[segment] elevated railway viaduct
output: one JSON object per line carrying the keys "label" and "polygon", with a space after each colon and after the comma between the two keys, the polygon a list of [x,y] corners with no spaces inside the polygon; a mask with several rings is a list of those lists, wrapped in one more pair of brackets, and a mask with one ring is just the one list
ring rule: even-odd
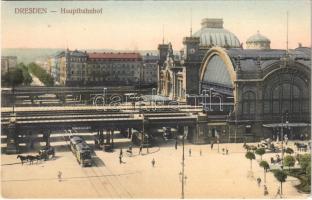
{"label": "elevated railway viaduct", "polygon": [[99,133],[104,131],[113,143],[114,133],[117,130],[127,132],[130,137],[133,129],[146,134],[153,134],[154,131],[163,127],[169,127],[176,128],[179,134],[187,133],[187,139],[194,143],[198,143],[197,138],[207,125],[207,116],[202,113],[202,108],[192,106],[180,105],[175,107],[161,106],[154,107],[152,106],[142,106],[141,109],[133,110],[132,106],[119,106],[118,110],[114,107],[107,106],[101,107],[86,106],[70,107],[35,107],[31,108],[27,107],[23,108],[19,107],[15,109],[15,114],[12,115],[11,108],[3,108],[1,112],[2,116],[1,123],[1,129],[3,134],[7,136],[6,142],[7,146],[6,153],[17,153],[19,149],[19,144],[26,135],[35,135],[42,134],[46,139],[52,131],[60,131],[69,130],[75,127],[90,127],[90,129]]}

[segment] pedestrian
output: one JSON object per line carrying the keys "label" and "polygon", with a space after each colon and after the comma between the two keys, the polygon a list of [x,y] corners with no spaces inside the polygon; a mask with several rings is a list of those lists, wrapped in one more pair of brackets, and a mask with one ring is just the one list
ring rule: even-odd
{"label": "pedestrian", "polygon": [[62,180],[62,172],[60,171],[58,171],[58,176],[57,174],[58,180],[60,183]]}
{"label": "pedestrian", "polygon": [[200,148],[200,156],[202,156],[202,150]]}
{"label": "pedestrian", "polygon": [[175,144],[175,148],[177,151],[177,148],[178,142],[176,138]]}
{"label": "pedestrian", "polygon": [[280,187],[278,187],[277,192],[275,196],[275,199],[278,195],[281,199],[282,198],[280,190]]}
{"label": "pedestrian", "polygon": [[153,168],[155,165],[155,159],[153,158],[151,163],[152,163]]}
{"label": "pedestrian", "polygon": [[191,147],[189,150],[189,156],[191,156]]}
{"label": "pedestrian", "polygon": [[268,186],[264,185],[264,196],[267,196],[269,194],[268,191],[267,187]]}
{"label": "pedestrian", "polygon": [[121,147],[120,152],[120,156],[123,156],[123,151]]}
{"label": "pedestrian", "polygon": [[119,161],[121,165],[122,162],[122,155],[119,155]]}
{"label": "pedestrian", "polygon": [[143,147],[143,145],[141,145],[139,149],[139,154],[141,154]]}
{"label": "pedestrian", "polygon": [[260,187],[261,183],[261,178],[259,177],[258,176],[257,181],[258,187]]}
{"label": "pedestrian", "polygon": [[213,141],[211,141],[211,151],[213,149],[213,145],[214,145]]}
{"label": "pedestrian", "polygon": [[226,147],[226,155],[228,155],[228,151],[229,151]]}

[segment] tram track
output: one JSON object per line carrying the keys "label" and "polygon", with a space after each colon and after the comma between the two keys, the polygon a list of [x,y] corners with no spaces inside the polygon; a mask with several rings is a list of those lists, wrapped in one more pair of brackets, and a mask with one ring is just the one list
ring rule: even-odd
{"label": "tram track", "polygon": [[[90,183],[94,189],[98,197],[103,198],[132,198],[132,196],[126,189],[118,179],[112,172],[112,171],[105,166],[103,167],[98,166],[98,164],[93,160],[92,165],[93,166],[89,167],[82,168],[82,171],[87,178],[88,176],[88,179]],[[66,136],[63,136],[67,146],[69,147],[68,141],[66,140]],[[103,173],[102,169],[106,169],[104,170],[108,173]],[[116,182],[118,186],[114,186]],[[75,135],[74,134],[70,132],[71,135]],[[94,151],[95,157],[96,155]],[[120,188],[122,189],[117,189]]]}

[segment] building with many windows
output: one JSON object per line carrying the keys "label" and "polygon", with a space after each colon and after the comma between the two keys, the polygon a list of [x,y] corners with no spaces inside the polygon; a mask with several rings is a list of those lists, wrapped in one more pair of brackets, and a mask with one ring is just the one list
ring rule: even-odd
{"label": "building with many windows", "polygon": [[79,51],[78,50],[72,51],[66,50],[50,58],[51,69],[51,73],[55,80],[61,84],[59,85],[74,86],[79,86],[84,85],[88,86],[103,85],[130,85],[139,84],[140,80],[140,74],[142,74],[141,82],[152,83],[155,76],[157,68],[151,67],[151,62],[146,66],[144,68],[142,57],[139,53],[120,53],[92,52],[94,53]]}
{"label": "building with many windows", "polygon": [[223,19],[203,19],[201,29],[190,36],[183,39],[184,47],[181,51],[181,59],[175,61],[171,44],[160,44],[158,47],[160,55],[158,89],[159,94],[168,97],[173,100],[198,105],[202,105],[207,112],[207,116],[210,120],[206,128],[198,132],[197,142],[208,142],[217,138],[226,141],[236,141],[255,140],[269,137],[274,138],[281,137],[282,132],[292,139],[298,138],[300,134],[310,133],[311,115],[311,48],[301,47],[289,50],[270,49],[270,40],[258,32],[247,40],[247,49],[244,49],[236,36],[223,27]]}
{"label": "building with many windows", "polygon": [[2,75],[6,73],[12,69],[16,68],[17,64],[17,57],[15,56],[1,56],[1,73]]}
{"label": "building with many windows", "polygon": [[146,53],[148,54],[144,55],[142,59],[143,63],[143,68],[142,79],[145,84],[150,84],[152,85],[157,84],[158,77],[157,73],[157,69],[159,57],[158,55],[154,55],[150,53]]}

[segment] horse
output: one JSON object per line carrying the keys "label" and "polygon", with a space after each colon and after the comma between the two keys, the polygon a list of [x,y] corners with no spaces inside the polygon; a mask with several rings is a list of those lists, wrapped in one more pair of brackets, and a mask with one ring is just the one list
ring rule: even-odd
{"label": "horse", "polygon": [[22,166],[25,160],[27,163],[28,160],[28,156],[18,155],[17,158],[18,159],[22,160],[21,161]]}
{"label": "horse", "polygon": [[36,156],[28,155],[27,156],[28,161],[29,159],[30,164],[33,164],[33,161],[38,159],[37,158]]}

